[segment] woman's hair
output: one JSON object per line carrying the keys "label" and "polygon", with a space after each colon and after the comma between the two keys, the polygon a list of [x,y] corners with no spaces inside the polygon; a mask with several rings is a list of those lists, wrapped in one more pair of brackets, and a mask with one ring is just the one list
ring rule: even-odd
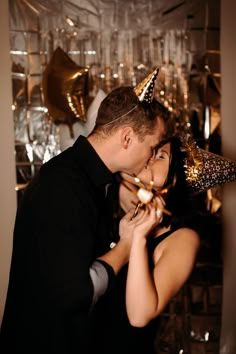
{"label": "woman's hair", "polygon": [[122,126],[127,125],[132,126],[135,132],[140,138],[141,142],[146,134],[153,135],[157,123],[155,111],[151,109],[153,103],[140,102],[134,91],[133,87],[127,86],[123,86],[115,89],[109,93],[101,103],[98,110],[94,132],[101,135],[108,136]]}
{"label": "woman's hair", "polygon": [[172,228],[180,227],[182,226],[191,227],[197,230],[198,216],[203,208],[202,199],[197,196],[193,191],[187,182],[184,169],[184,163],[185,153],[181,149],[181,142],[180,137],[174,136],[160,143],[157,148],[164,145],[169,142],[171,145],[171,154],[170,158],[169,171],[167,179],[163,188],[167,188],[167,192],[165,198],[166,205],[165,208],[171,212],[171,216],[164,214],[163,217],[162,225],[167,226],[171,225]]}

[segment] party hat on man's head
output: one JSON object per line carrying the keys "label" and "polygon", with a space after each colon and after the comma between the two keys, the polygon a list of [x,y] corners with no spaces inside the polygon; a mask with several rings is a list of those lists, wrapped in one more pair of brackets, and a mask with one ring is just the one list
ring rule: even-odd
{"label": "party hat on man's head", "polygon": [[[132,96],[129,91],[127,95],[123,93],[123,99],[124,97],[123,103],[126,97],[126,104],[122,104],[120,106],[115,113],[113,108],[113,112],[113,116],[112,114],[113,119],[103,124],[101,119],[97,117],[96,121],[96,125],[108,126],[108,125],[112,124],[116,121],[128,115],[138,107],[137,99],[140,102],[145,102],[151,104],[154,98],[154,94],[155,82],[159,72],[159,68],[157,68],[151,73],[135,87],[122,87],[125,89],[127,94],[127,89],[132,91]],[[110,92],[108,95],[108,99],[112,95],[116,95],[118,90],[120,90],[121,88],[118,87]],[[100,103],[105,105],[106,103],[107,97]],[[98,112],[99,114],[99,109]]]}
{"label": "party hat on man's head", "polygon": [[134,88],[135,93],[137,96],[140,102],[146,101],[147,103],[151,103],[153,99],[154,95],[154,91],[156,79],[158,75],[159,69],[160,68],[157,68],[151,73]]}
{"label": "party hat on man's head", "polygon": [[198,147],[196,143],[193,139],[188,137],[181,138],[182,144],[182,151],[184,151],[186,155],[184,159],[184,166],[186,177],[187,182],[195,192],[201,192],[219,185],[225,184],[236,180],[236,162],[228,159],[224,157],[202,149]]}

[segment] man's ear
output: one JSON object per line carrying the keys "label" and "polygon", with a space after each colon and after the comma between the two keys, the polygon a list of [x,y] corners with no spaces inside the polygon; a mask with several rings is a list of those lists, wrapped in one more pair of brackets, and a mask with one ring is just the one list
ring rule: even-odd
{"label": "man's ear", "polygon": [[132,127],[126,126],[128,127],[124,127],[121,131],[121,142],[122,146],[126,149],[129,147],[132,142],[134,135],[134,131]]}

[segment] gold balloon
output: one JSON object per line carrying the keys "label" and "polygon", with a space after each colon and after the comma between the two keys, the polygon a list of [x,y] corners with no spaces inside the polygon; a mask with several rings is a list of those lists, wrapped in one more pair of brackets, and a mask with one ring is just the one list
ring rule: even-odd
{"label": "gold balloon", "polygon": [[79,120],[84,122],[87,120],[86,115],[86,108],[89,89],[89,72],[88,67],[78,66],[59,46],[54,52],[50,61],[43,74],[42,82],[42,86],[44,99],[44,103],[54,123],[57,124],[63,123],[68,125],[70,129],[71,135],[73,137],[72,125]]}

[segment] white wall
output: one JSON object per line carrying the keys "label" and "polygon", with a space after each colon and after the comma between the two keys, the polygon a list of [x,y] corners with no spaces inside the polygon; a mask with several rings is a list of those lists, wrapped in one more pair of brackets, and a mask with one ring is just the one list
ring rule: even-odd
{"label": "white wall", "polygon": [[[236,8],[236,0],[221,0],[221,62],[222,84],[222,140],[223,154],[228,157],[236,160],[236,41],[235,37],[236,31],[236,22],[235,18]],[[224,285],[223,292],[222,322],[221,337],[220,354],[236,354],[236,308],[235,304],[236,300],[236,182],[224,186],[223,198],[223,233],[224,255],[224,274],[223,281]]]}
{"label": "white wall", "polygon": [[1,323],[5,301],[7,287],[12,245],[12,236],[16,207],[16,199],[15,186],[16,182],[15,171],[14,141],[13,117],[11,108],[12,100],[11,73],[11,67],[9,50],[10,50],[9,40],[8,7],[8,0],[0,0],[0,31],[1,35],[0,68],[0,124],[0,323]]}

